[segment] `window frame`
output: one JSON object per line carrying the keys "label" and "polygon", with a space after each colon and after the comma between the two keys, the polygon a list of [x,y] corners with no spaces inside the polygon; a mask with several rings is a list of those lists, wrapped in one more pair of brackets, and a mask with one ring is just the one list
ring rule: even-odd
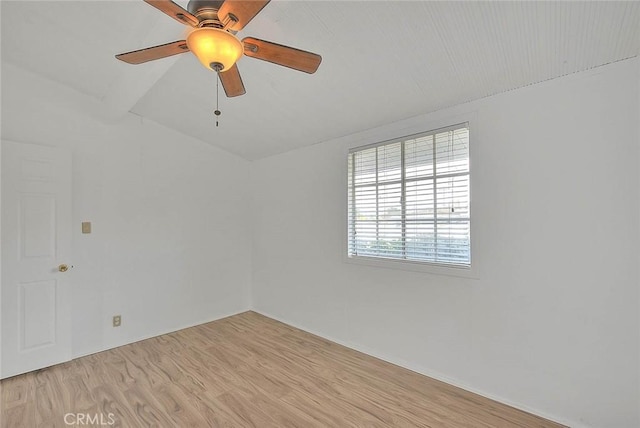
{"label": "window frame", "polygon": [[[389,138],[373,143],[363,142],[362,140],[356,141],[346,147],[344,152],[343,187],[344,194],[343,251],[343,261],[350,264],[406,270],[410,271],[430,273],[438,275],[455,276],[473,279],[479,279],[479,255],[477,249],[476,222],[477,213],[474,202],[475,187],[474,161],[476,151],[475,147],[477,143],[475,125],[475,114],[468,114],[459,117],[442,120],[432,123],[427,126],[414,127],[401,129],[395,132],[395,137]],[[349,255],[349,184],[348,180],[349,158],[353,152],[409,140],[417,137],[453,129],[465,124],[469,130],[469,209],[472,214],[469,218],[470,236],[470,265],[462,265],[441,263],[429,261],[410,260],[358,255]]]}

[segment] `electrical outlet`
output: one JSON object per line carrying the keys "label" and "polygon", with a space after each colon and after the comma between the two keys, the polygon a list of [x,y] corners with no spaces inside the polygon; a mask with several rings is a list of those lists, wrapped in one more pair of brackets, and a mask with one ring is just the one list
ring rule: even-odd
{"label": "electrical outlet", "polygon": [[121,324],[121,315],[117,315],[113,316],[113,327],[119,327]]}

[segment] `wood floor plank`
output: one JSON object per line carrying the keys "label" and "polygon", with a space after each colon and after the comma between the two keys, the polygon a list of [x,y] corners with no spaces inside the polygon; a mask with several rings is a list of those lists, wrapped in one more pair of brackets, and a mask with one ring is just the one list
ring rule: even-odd
{"label": "wood floor plank", "polygon": [[77,359],[73,361],[0,381],[0,428],[65,426],[64,415],[70,413],[114,418],[113,427],[320,427],[415,427],[436,428],[529,427],[552,428],[560,425],[361,353],[252,312],[238,315]]}

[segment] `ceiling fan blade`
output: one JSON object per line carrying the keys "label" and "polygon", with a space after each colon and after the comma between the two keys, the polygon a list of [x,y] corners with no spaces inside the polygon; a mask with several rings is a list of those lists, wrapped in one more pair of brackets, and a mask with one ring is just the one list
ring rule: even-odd
{"label": "ceiling fan blade", "polygon": [[244,54],[248,56],[291,68],[297,70],[312,74],[317,70],[322,60],[321,56],[313,53],[282,45],[258,39],[247,37],[242,40],[244,47]]}
{"label": "ceiling fan blade", "polygon": [[[268,4],[270,0],[226,0],[219,9],[218,16],[223,25],[228,25],[227,29],[239,31],[243,28]],[[227,17],[230,16],[233,22],[227,24]]]}
{"label": "ceiling fan blade", "polygon": [[246,93],[239,71],[236,64],[235,64],[226,71],[218,73],[227,97],[234,97],[242,95]]}
{"label": "ceiling fan blade", "polygon": [[177,4],[170,0],[143,0],[147,3],[153,6],[159,10],[183,24],[189,25],[196,28],[199,22],[198,18],[193,15],[189,12]]}
{"label": "ceiling fan blade", "polygon": [[139,64],[154,60],[163,58],[186,52],[190,52],[185,40],[183,40],[174,42],[125,53],[116,55],[116,58],[130,64]]}

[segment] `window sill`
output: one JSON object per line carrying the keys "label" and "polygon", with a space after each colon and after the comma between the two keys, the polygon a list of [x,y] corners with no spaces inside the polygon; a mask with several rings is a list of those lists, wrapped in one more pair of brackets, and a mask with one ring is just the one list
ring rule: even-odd
{"label": "window sill", "polygon": [[476,265],[466,266],[461,266],[440,264],[407,260],[388,259],[375,257],[359,256],[348,256],[344,255],[344,262],[350,264],[364,265],[373,267],[394,269],[427,273],[437,275],[441,275],[459,277],[473,279],[479,279]]}

